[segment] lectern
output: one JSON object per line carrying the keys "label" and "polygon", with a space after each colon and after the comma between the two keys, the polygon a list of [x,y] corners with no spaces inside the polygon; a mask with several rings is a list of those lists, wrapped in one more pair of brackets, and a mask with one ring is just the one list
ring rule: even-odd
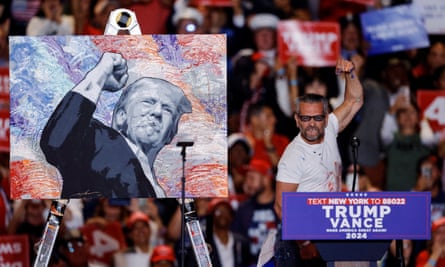
{"label": "lectern", "polygon": [[357,262],[361,261],[370,262],[370,266],[376,266],[376,262],[381,259],[392,240],[410,239],[415,240],[423,240],[430,239],[431,212],[430,203],[431,196],[429,192],[351,192],[311,193],[287,192],[283,194],[283,240],[312,240],[316,245],[323,259],[328,262],[328,266],[334,266],[336,262],[353,261]]}

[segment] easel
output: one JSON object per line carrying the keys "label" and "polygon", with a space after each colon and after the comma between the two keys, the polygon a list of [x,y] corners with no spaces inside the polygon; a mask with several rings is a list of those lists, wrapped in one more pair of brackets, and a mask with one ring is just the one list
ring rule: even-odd
{"label": "easel", "polygon": [[[48,266],[55,242],[57,237],[67,204],[69,203],[69,199],[60,199],[58,200],[53,200],[51,206],[44,232],[38,248],[36,259],[33,266],[36,267],[44,267]],[[129,34],[136,35],[140,35],[141,31],[135,15],[131,10],[125,9],[117,9],[111,12],[104,33],[106,35],[116,35],[121,31],[128,31]]]}
{"label": "easel", "polygon": [[[180,202],[182,206],[181,239],[181,266],[184,266],[185,251],[184,240],[185,229],[187,226],[187,232],[191,241],[197,262],[199,267],[212,267],[207,246],[204,239],[196,214],[192,199],[185,199],[185,148],[193,145],[193,142],[178,142],[177,146],[182,147],[181,155],[183,160],[182,191]],[[67,204],[69,203],[69,199],[61,199],[57,200],[53,200],[43,236],[40,242],[34,267],[44,267],[48,266],[55,242],[57,237]],[[103,35],[118,35],[122,30],[125,34],[136,35],[141,35],[141,31],[135,15],[131,10],[120,8],[111,12]]]}

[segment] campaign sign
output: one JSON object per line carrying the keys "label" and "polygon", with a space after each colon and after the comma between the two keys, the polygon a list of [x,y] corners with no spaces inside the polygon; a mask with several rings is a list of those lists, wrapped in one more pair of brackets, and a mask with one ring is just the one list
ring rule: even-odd
{"label": "campaign sign", "polygon": [[391,8],[387,8],[380,10],[368,12],[360,14],[361,21],[364,39],[369,43],[369,47],[368,54],[371,55],[387,53],[406,50],[414,48],[420,48],[429,46],[429,42],[428,35],[422,20],[419,9],[414,5],[400,5]]}
{"label": "campaign sign", "polygon": [[319,67],[328,66],[334,66],[338,57],[340,49],[340,36],[338,23],[334,22],[312,22],[292,20],[279,21],[278,28],[278,46],[279,56],[282,62],[286,62],[290,57],[294,56],[296,59],[299,65]]}
{"label": "campaign sign", "polygon": [[30,262],[29,255],[29,246],[28,239],[27,235],[10,235],[8,236],[0,236],[0,266],[28,267]]}
{"label": "campaign sign", "polygon": [[86,225],[82,228],[82,232],[88,244],[89,248],[88,254],[89,260],[106,264],[110,264],[112,262],[113,256],[115,253],[125,248],[126,247],[125,238],[123,233],[121,229],[121,225],[116,222],[112,222],[105,225],[100,225],[92,223]]}
{"label": "campaign sign", "polygon": [[315,193],[285,192],[283,196],[283,239],[292,240],[381,240],[404,239],[430,239],[430,192],[349,192]]}
{"label": "campaign sign", "polygon": [[420,7],[420,13],[423,17],[424,23],[426,29],[429,34],[445,34],[445,25],[443,22],[445,19],[445,0],[413,0],[413,3]]}
{"label": "campaign sign", "polygon": [[445,91],[443,90],[439,91],[435,90],[417,90],[417,102],[421,111],[422,117],[427,119],[431,128],[435,132],[445,129]]}

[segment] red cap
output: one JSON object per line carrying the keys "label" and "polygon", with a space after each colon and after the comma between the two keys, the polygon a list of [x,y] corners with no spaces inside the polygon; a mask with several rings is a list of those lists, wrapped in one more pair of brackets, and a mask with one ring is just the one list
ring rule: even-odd
{"label": "red cap", "polygon": [[246,171],[255,171],[263,175],[270,177],[272,177],[272,167],[270,163],[266,161],[258,159],[252,159],[249,164],[250,165],[246,166]]}
{"label": "red cap", "polygon": [[127,221],[127,224],[128,228],[132,228],[134,224],[138,221],[142,221],[148,224],[149,222],[149,217],[144,213],[140,211],[134,211],[130,216]]}
{"label": "red cap", "polygon": [[431,227],[432,232],[435,232],[439,227],[444,226],[445,226],[445,217],[442,217],[436,220],[432,223],[432,229]]}
{"label": "red cap", "polygon": [[171,262],[175,262],[175,255],[174,251],[172,247],[167,245],[159,245],[154,248],[151,258],[151,262],[154,263],[164,260],[170,261]]}

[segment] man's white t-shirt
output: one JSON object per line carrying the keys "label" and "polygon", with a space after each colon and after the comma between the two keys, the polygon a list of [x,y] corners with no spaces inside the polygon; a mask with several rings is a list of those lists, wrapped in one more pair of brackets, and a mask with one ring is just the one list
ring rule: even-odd
{"label": "man's white t-shirt", "polygon": [[301,134],[298,134],[287,147],[280,160],[278,166],[278,171],[276,179],[281,182],[298,184],[297,192],[333,192],[340,191],[341,187],[341,160],[336,139],[339,127],[338,120],[332,112],[328,118],[328,124],[325,130],[325,135],[322,143],[313,145],[307,143],[302,139]]}

